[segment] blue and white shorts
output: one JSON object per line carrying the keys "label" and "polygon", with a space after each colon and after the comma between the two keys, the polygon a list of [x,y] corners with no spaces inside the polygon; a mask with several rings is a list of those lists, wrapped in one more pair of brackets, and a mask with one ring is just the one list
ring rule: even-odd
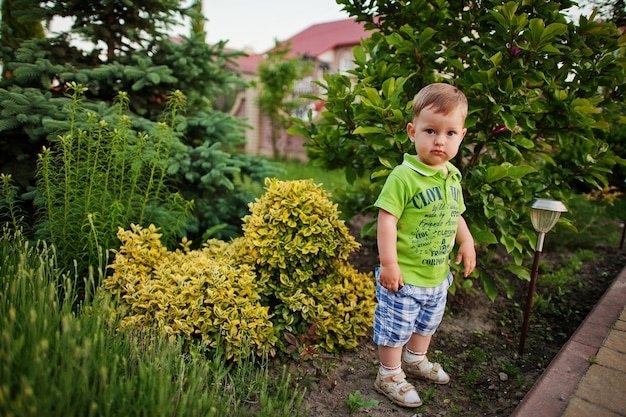
{"label": "blue and white shorts", "polygon": [[447,277],[439,286],[430,288],[405,285],[397,292],[389,291],[379,283],[379,268],[376,268],[376,295],[378,303],[374,314],[374,342],[378,345],[392,347],[404,346],[414,333],[424,336],[430,336],[435,333],[444,315],[448,289],[453,281],[453,276],[450,272]]}

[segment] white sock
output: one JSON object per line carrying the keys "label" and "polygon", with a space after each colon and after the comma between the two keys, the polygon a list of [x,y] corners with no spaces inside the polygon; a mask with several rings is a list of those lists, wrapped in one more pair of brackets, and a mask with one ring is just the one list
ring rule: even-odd
{"label": "white sock", "polygon": [[421,362],[425,359],[426,355],[427,352],[414,352],[407,348],[405,348],[403,355],[405,361],[409,363],[412,363]]}
{"label": "white sock", "polygon": [[399,374],[401,371],[401,364],[398,365],[394,367],[388,367],[381,364],[380,365],[380,372],[381,376],[386,376]]}

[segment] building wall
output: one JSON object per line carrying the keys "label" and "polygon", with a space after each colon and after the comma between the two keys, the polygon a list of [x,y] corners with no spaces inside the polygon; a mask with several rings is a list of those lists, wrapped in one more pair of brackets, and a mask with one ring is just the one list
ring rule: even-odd
{"label": "building wall", "polygon": [[[259,156],[273,157],[274,153],[271,138],[271,126],[269,118],[258,108],[257,99],[260,90],[260,86],[251,86],[245,90],[237,108],[233,110],[233,114],[244,119],[252,128],[246,131],[245,136],[247,143],[244,150],[245,153]],[[344,72],[350,69],[354,68],[352,50],[353,44],[324,52],[318,56],[313,72],[309,80],[304,80],[296,85],[296,94],[307,94],[320,95],[323,91],[314,81],[323,81],[324,73]],[[289,135],[285,130],[280,134],[277,144],[280,156],[290,159],[308,160],[304,144],[306,139],[299,136]],[[306,120],[309,107],[314,113],[320,110],[321,103],[310,102],[297,114]],[[249,73],[246,77],[250,82],[255,76]]]}

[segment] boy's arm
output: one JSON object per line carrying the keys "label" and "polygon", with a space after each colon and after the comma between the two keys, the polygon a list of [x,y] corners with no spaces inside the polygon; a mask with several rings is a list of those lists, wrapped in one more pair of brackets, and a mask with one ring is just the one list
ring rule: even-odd
{"label": "boy's arm", "polygon": [[463,260],[464,264],[464,276],[466,277],[470,275],[476,266],[476,254],[474,240],[463,216],[460,215],[457,228],[456,241],[459,245],[458,255],[455,262],[458,266]]}
{"label": "boy's arm", "polygon": [[377,240],[379,255],[381,269],[379,279],[381,285],[388,290],[395,292],[404,285],[402,279],[398,263],[397,248],[397,225],[398,219],[387,211],[380,209],[379,211],[377,229]]}

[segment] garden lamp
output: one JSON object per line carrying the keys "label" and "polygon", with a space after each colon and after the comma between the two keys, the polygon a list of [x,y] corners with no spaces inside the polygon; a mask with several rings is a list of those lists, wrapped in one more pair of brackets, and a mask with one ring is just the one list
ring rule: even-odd
{"label": "garden lamp", "polygon": [[533,226],[538,234],[534,259],[528,291],[519,348],[519,354],[523,353],[525,341],[528,329],[533,298],[535,290],[540,257],[542,251],[546,233],[556,224],[562,212],[566,212],[568,210],[562,202],[548,199],[534,199],[530,204],[530,215]]}

